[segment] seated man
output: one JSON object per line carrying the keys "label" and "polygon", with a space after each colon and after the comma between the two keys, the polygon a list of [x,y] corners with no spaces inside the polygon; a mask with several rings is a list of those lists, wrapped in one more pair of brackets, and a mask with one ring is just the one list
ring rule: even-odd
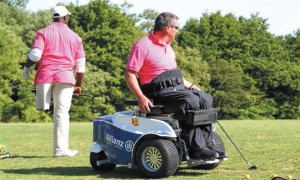
{"label": "seated man", "polygon": [[[150,113],[150,106],[153,106],[150,98],[159,103],[176,107],[179,113],[185,114],[187,110],[209,109],[212,105],[212,99],[211,95],[204,92],[183,78],[181,88],[166,89],[162,88],[151,94],[143,93],[141,87],[145,87],[151,83],[153,79],[162,73],[177,68],[175,53],[169,44],[173,41],[178,30],[178,17],[171,13],[165,12],[162,13],[156,18],[153,32],[137,41],[132,48],[126,67],[125,75],[125,79],[128,87],[137,99],[139,108],[143,112]],[[204,160],[213,160],[217,158],[223,158],[225,153],[220,151],[214,150],[209,146],[212,144],[211,129],[211,124],[205,125],[190,127],[188,129],[188,144],[193,150],[193,158]]]}

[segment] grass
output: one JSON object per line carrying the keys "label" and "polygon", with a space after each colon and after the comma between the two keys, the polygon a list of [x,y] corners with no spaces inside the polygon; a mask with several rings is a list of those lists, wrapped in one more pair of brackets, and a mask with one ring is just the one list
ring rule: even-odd
{"label": "grass", "polygon": [[[286,178],[289,174],[295,179],[300,179],[300,120],[263,120],[251,121],[245,120],[237,121],[233,120],[231,121],[220,121],[229,135],[250,163],[258,166],[257,170],[248,170],[248,166],[222,131],[216,124],[218,134],[223,138],[229,158],[214,170],[192,170],[187,168],[185,164],[180,165],[178,172],[168,179],[196,179],[223,180],[244,179],[245,175],[249,174],[253,180],[270,179],[271,175],[275,173]],[[129,169],[125,166],[118,166],[113,172],[100,173],[93,170],[89,163],[89,148],[94,144],[92,141],[92,122],[87,123],[71,123],[70,136],[70,147],[81,151],[78,156],[71,158],[52,158],[52,133],[53,127],[52,123],[9,123],[11,124],[0,123],[0,140],[5,141],[9,152],[15,157],[7,159],[0,159],[0,179],[31,179],[29,180],[42,179],[144,179],[137,170],[137,168]]]}

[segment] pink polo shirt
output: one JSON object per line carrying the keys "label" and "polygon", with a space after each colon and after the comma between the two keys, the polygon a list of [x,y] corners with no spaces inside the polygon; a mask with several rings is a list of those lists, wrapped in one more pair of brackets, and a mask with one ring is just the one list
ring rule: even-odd
{"label": "pink polo shirt", "polygon": [[85,58],[85,54],[81,38],[75,33],[64,23],[55,22],[50,25],[38,31],[36,35],[34,44],[32,48],[38,48],[43,52],[40,60],[38,66],[37,72],[35,76],[34,84],[55,83],[67,83],[75,86],[75,80],[73,72],[73,69],[75,65],[75,61],[80,59]]}
{"label": "pink polo shirt", "polygon": [[159,42],[159,38],[151,32],[149,35],[142,38],[133,45],[127,64],[125,68],[133,71],[137,73],[141,85],[144,84],[150,83],[154,77],[165,71],[173,69],[177,67],[175,53],[170,44],[163,44]]}

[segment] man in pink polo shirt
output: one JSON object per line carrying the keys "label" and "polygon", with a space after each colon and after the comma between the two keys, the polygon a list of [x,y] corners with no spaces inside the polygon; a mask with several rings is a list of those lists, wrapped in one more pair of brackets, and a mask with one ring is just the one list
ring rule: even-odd
{"label": "man in pink polo shirt", "polygon": [[[171,71],[176,72],[177,65],[175,53],[170,45],[178,31],[178,17],[170,12],[165,12],[162,13],[156,18],[153,32],[137,41],[132,48],[126,67],[125,75],[125,79],[128,87],[137,99],[139,108],[143,112],[150,113],[150,106],[153,105],[150,99],[157,103],[166,105],[171,107],[173,112],[185,114],[187,110],[209,109],[212,105],[212,99],[211,95],[202,91],[197,87],[180,76],[177,82],[172,80],[166,82],[174,85],[174,82],[177,87],[167,88],[165,81],[161,84],[160,88],[154,93],[150,91],[153,90],[153,82],[158,78],[165,79],[165,77],[160,78],[162,74],[165,74]],[[227,155],[225,153],[212,148],[211,124],[193,127],[189,127],[188,131],[188,144],[192,148],[194,153],[193,158],[204,160],[213,160],[217,158],[223,158]],[[146,87],[147,87],[151,87],[149,92]]]}
{"label": "man in pink polo shirt", "polygon": [[[81,88],[85,70],[85,54],[83,46],[82,39],[67,26],[70,13],[64,6],[56,6],[52,12],[53,23],[37,32],[34,43],[28,57],[23,70],[23,74],[26,79],[29,79],[31,70],[33,64],[38,63],[37,71],[35,75],[34,84],[36,87],[36,108],[42,110],[47,110],[50,106],[51,96],[53,100],[53,119],[54,123],[53,144],[54,157],[74,156],[78,154],[78,150],[69,150],[69,111],[73,95],[78,96],[81,92]],[[73,71],[74,66],[76,73],[76,80]]]}

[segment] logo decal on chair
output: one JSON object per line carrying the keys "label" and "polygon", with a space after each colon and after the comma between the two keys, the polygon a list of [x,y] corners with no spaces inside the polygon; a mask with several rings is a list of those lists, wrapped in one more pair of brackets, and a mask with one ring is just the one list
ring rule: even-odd
{"label": "logo decal on chair", "polygon": [[135,126],[139,126],[139,122],[138,117],[134,117],[136,116],[132,117],[132,125]]}

